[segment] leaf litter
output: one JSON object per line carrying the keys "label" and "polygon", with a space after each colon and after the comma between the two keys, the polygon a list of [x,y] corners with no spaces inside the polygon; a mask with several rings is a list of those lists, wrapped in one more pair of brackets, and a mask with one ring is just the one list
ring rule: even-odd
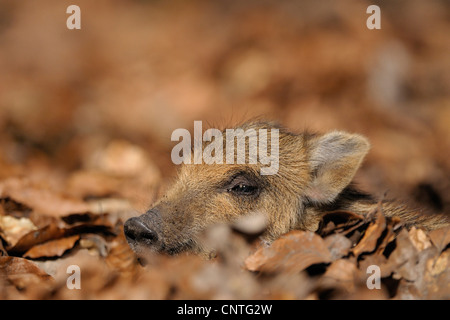
{"label": "leaf litter", "polygon": [[[98,2],[85,2],[86,11],[103,12],[95,18],[98,29],[88,27],[77,40],[96,51],[77,52],[70,41],[62,42],[54,23],[61,14],[52,1],[41,1],[38,10],[25,2],[13,2],[2,8],[11,19],[0,34],[6,48],[0,52],[2,67],[0,105],[1,144],[0,165],[0,299],[387,299],[450,299],[450,228],[431,231],[405,228],[398,220],[383,216],[382,204],[366,218],[345,210],[326,214],[317,233],[293,231],[280,237],[269,246],[260,245],[247,227],[219,226],[209,238],[218,245],[217,257],[209,261],[187,253],[172,257],[154,254],[148,266],[141,266],[123,236],[123,221],[144,211],[158,198],[174,168],[169,159],[172,128],[184,128],[203,117],[219,122],[224,118],[238,118],[248,110],[249,115],[273,114],[288,127],[297,128],[301,122],[318,131],[340,128],[369,135],[373,148],[360,178],[383,192],[387,180],[400,194],[417,199],[440,212],[448,212],[448,177],[450,162],[444,151],[450,147],[448,78],[443,71],[448,61],[448,19],[440,12],[448,12],[448,3],[411,2],[407,11],[390,8],[391,28],[373,34],[361,33],[361,17],[334,6],[317,6],[312,2],[298,7],[287,1],[270,1],[260,7],[255,4],[231,4],[226,8],[200,0],[195,8],[182,3],[146,2],[110,7]],[[69,290],[66,285],[69,265],[81,266],[82,290]],[[380,266],[382,290],[369,290],[366,286],[368,266]],[[393,75],[385,68],[406,56],[411,66]],[[111,25],[112,17],[127,12],[122,24]],[[46,46],[33,43],[46,29]],[[412,12],[431,12],[420,19],[409,19]],[[415,32],[418,20],[432,32]],[[133,42],[133,61],[128,61],[130,47],[121,41]],[[254,106],[226,111],[226,105]],[[146,17],[156,6],[158,13],[153,20]],[[40,28],[33,28],[36,16],[49,18],[39,19]],[[203,31],[202,25],[224,26]],[[197,50],[184,50],[195,42]],[[34,52],[31,61],[23,52]],[[97,37],[98,31],[114,29]],[[91,48],[93,36],[99,44]],[[149,35],[147,30],[162,30]],[[63,53],[53,60],[54,52]]]}
{"label": "leaf litter", "polygon": [[[84,212],[61,215],[51,215],[51,223],[37,228],[29,218],[16,218],[2,211],[0,229],[2,242],[0,264],[1,298],[57,299],[74,298],[84,299],[97,298],[148,298],[163,299],[192,298],[196,299],[225,298],[321,299],[328,298],[346,298],[420,299],[449,298],[449,288],[441,284],[448,283],[450,259],[449,252],[449,228],[428,232],[415,228],[408,230],[399,226],[399,220],[385,217],[381,206],[366,218],[347,212],[330,212],[324,216],[321,228],[317,233],[295,230],[285,234],[268,246],[244,236],[242,231],[236,232],[232,226],[223,226],[227,231],[213,233],[222,235],[217,257],[209,261],[193,255],[183,254],[172,257],[156,254],[148,266],[142,267],[129,247],[123,234],[123,222],[113,214]],[[83,279],[90,279],[81,292],[67,289],[64,280],[68,278],[65,269],[70,263],[74,263],[83,267]],[[380,265],[383,289],[375,294],[365,286],[368,265]],[[236,258],[236,247],[241,251],[240,258]],[[33,216],[24,211],[24,215]]]}

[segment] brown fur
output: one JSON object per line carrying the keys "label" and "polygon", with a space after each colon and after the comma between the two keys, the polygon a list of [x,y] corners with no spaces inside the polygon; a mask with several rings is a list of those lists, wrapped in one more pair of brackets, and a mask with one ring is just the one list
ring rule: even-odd
{"label": "brown fur", "polygon": [[[265,216],[267,227],[262,239],[269,243],[281,235],[293,229],[316,231],[322,216],[326,212],[336,210],[347,210],[363,215],[371,212],[378,203],[374,199],[357,191],[351,187],[351,182],[370,147],[367,139],[359,135],[336,131],[321,135],[305,133],[293,134],[279,127],[279,169],[276,175],[260,175],[260,164],[195,164],[181,165],[176,181],[163,198],[159,200],[151,210],[139,217],[128,220],[124,227],[129,243],[135,251],[141,252],[148,248],[158,252],[175,253],[183,251],[192,251],[201,253],[205,250],[199,245],[198,235],[209,226],[220,223],[231,223],[242,217],[256,212]],[[399,216],[406,224],[420,226],[426,229],[434,229],[450,224],[446,216],[421,216],[394,202],[384,202],[382,206],[386,216]],[[272,123],[260,122],[250,122],[241,126],[244,130],[265,128],[269,129],[278,127]],[[248,187],[243,189],[239,185]]]}

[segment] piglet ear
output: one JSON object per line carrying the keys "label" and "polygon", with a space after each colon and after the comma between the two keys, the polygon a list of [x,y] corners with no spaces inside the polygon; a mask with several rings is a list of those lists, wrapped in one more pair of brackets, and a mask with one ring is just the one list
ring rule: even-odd
{"label": "piglet ear", "polygon": [[339,194],[343,189],[349,185],[370,147],[368,140],[364,136],[338,131],[334,131],[323,135],[312,138],[309,142],[309,161],[311,168],[312,181],[306,191],[306,195],[309,200],[315,203],[331,203]]}

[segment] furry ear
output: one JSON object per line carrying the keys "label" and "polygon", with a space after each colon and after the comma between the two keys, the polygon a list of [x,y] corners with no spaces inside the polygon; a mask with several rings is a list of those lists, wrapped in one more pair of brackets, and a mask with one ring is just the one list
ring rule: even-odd
{"label": "furry ear", "polygon": [[306,195],[309,200],[315,203],[329,203],[333,201],[345,187],[349,185],[370,147],[368,140],[364,137],[356,134],[351,134],[344,132],[334,131],[324,135],[312,138],[309,144],[309,151],[312,177],[312,181],[306,191]]}

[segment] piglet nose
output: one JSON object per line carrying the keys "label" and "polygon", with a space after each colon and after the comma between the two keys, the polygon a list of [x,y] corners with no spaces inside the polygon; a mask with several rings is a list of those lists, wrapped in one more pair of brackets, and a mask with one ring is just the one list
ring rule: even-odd
{"label": "piglet nose", "polygon": [[145,242],[146,244],[150,244],[155,243],[158,239],[157,233],[151,229],[137,217],[133,217],[126,221],[124,225],[124,232],[127,239],[132,241],[139,242]]}

